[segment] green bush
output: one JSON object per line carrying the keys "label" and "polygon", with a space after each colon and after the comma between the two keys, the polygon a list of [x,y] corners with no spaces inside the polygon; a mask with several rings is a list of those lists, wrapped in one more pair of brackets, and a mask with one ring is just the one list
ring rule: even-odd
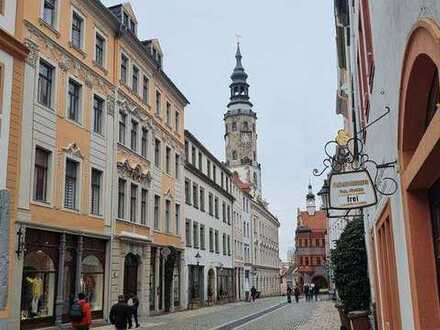
{"label": "green bush", "polygon": [[366,248],[365,243],[365,237],[364,226],[362,218],[356,218],[349,223],[346,227],[340,238],[336,244],[336,248],[331,253],[331,259],[333,264],[335,285],[339,296],[344,307],[347,312],[353,311],[368,310],[370,303],[370,287],[368,273],[368,265]]}

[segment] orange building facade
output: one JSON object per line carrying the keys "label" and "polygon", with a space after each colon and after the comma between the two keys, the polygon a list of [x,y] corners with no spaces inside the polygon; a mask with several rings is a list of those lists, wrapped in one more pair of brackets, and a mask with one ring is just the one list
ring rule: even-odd
{"label": "orange building facade", "polygon": [[[140,315],[175,309],[181,305],[183,296],[180,272],[184,242],[182,235],[183,219],[180,208],[183,197],[183,182],[184,108],[189,102],[163,71],[163,55],[158,40],[138,40],[136,15],[129,4],[107,8],[99,1],[20,0],[7,2],[6,10],[14,8],[14,39],[8,35],[0,44],[16,52],[10,121],[7,179],[10,204],[9,212],[10,232],[8,287],[4,306],[0,305],[0,325],[7,324],[8,329],[39,328],[69,322],[68,312],[75,296],[83,291],[91,302],[93,319],[106,321],[110,307],[119,294],[137,295],[141,303]],[[2,124],[6,117],[2,111]]]}
{"label": "orange building facade", "polygon": [[329,284],[326,266],[326,252],[327,222],[326,212],[322,210],[316,210],[315,199],[315,195],[313,194],[311,185],[309,185],[309,191],[306,197],[307,211],[302,211],[298,210],[297,221],[297,225],[295,233],[295,263],[298,268],[298,281],[297,285],[302,289],[304,285],[313,283],[321,288],[327,288]]}

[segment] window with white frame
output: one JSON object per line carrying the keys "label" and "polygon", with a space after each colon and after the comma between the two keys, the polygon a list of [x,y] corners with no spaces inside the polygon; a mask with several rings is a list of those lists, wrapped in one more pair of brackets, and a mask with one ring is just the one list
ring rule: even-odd
{"label": "window with white frame", "polygon": [[148,131],[145,127],[143,128],[142,129],[141,146],[141,155],[145,158],[147,158],[148,146]]}
{"label": "window with white frame", "polygon": [[101,205],[102,176],[103,177],[102,171],[98,170],[99,169],[92,168],[91,175],[91,214],[96,215],[101,215],[102,206]]}
{"label": "window with white frame", "polygon": [[180,130],[180,116],[178,111],[176,109],[175,114],[175,131],[178,133]]}
{"label": "window with white frame", "polygon": [[84,19],[76,10],[72,10],[72,16],[71,37],[71,43],[74,48],[82,49],[83,48],[84,38]]}
{"label": "window with white frame", "polygon": [[100,97],[96,95],[94,95],[93,100],[93,131],[98,134],[103,134],[103,116],[104,100]]}
{"label": "window with white frame", "polygon": [[175,178],[178,179],[179,179],[180,175],[179,170],[180,159],[180,155],[176,153],[175,156]]}
{"label": "window with white frame", "polygon": [[159,168],[161,164],[160,158],[161,154],[161,144],[160,140],[156,139],[155,140],[155,151],[154,156],[155,154],[154,160],[155,166]]}
{"label": "window with white frame", "polygon": [[54,86],[54,74],[55,68],[50,64],[44,60],[40,59],[39,68],[38,91],[38,102],[43,105],[49,108],[52,108],[53,99],[52,97]]}
{"label": "window with white frame", "polygon": [[149,97],[149,80],[147,76],[143,76],[143,103],[146,105],[148,105]]}
{"label": "window with white frame", "polygon": [[165,203],[165,229],[166,233],[170,233],[171,231],[171,202],[170,200],[166,200]]}
{"label": "window with white frame", "polygon": [[43,21],[54,28],[55,28],[56,24],[57,16],[57,0],[44,0],[42,17]]}
{"label": "window with white frame", "polygon": [[201,224],[200,225],[200,248],[201,250],[205,250],[205,225]]}
{"label": "window with white frame", "polygon": [[185,222],[185,231],[186,245],[187,247],[191,247],[192,245],[191,236],[191,221],[190,219],[186,219]]}
{"label": "window with white frame", "polygon": [[175,233],[178,235],[180,231],[180,206],[179,204],[175,204]]}
{"label": "window with white frame", "polygon": [[161,110],[161,93],[158,91],[156,91],[156,115],[159,116],[160,116]]}
{"label": "window with white frame", "polygon": [[78,204],[77,200],[78,190],[79,163],[71,159],[67,158],[66,160],[65,179],[64,202],[64,207],[69,209],[78,210]]}
{"label": "window with white frame", "polygon": [[200,196],[199,196],[200,198],[200,210],[203,212],[205,212],[205,189],[202,187],[200,187],[200,192],[199,190]]}
{"label": "window with white frame", "polygon": [[166,173],[170,175],[171,173],[171,150],[167,145],[166,149],[165,162]]}
{"label": "window with white frame", "polygon": [[136,223],[137,219],[137,200],[138,186],[134,184],[131,184],[130,195],[130,220],[131,222]]}
{"label": "window with white frame", "polygon": [[34,177],[34,200],[41,202],[47,202],[48,198],[48,190],[49,174],[50,152],[40,147],[36,147],[35,152]]}
{"label": "window with white frame", "polygon": [[138,122],[137,122],[134,120],[132,120],[131,123],[131,129],[130,138],[131,136],[130,142],[131,148],[133,151],[137,151],[137,147],[138,131]]}
{"label": "window with white frame", "polygon": [[198,231],[199,227],[197,222],[194,221],[193,224],[193,248],[199,249],[199,235]]}
{"label": "window with white frame", "polygon": [[160,216],[160,196],[156,195],[155,194],[154,201],[154,228],[155,230],[159,230]]}
{"label": "window with white frame", "polygon": [[68,119],[76,122],[80,122],[80,117],[81,101],[82,87],[79,83],[72,79],[69,79],[68,86]]}
{"label": "window with white frame", "polygon": [[99,67],[103,67],[105,66],[106,46],[106,40],[104,36],[103,36],[98,32],[96,32],[95,41],[95,62]]}
{"label": "window with white frame", "polygon": [[133,65],[132,70],[132,91],[136,94],[138,94],[139,87],[139,70],[137,66]]}
{"label": "window with white frame", "polygon": [[128,70],[129,60],[127,56],[123,54],[121,54],[121,65],[120,69],[121,73],[121,79],[122,83],[127,84],[128,82]]}
{"label": "window with white frame", "polygon": [[171,105],[168,101],[166,104],[166,124],[169,126],[171,126]]}
{"label": "window with white frame", "polygon": [[146,225],[147,223],[148,205],[148,192],[146,189],[142,189],[141,194],[141,224]]}
{"label": "window with white frame", "polygon": [[126,127],[127,117],[126,113],[121,111],[119,114],[119,143],[125,145],[126,137]]}
{"label": "window with white frame", "polygon": [[118,218],[120,219],[124,219],[125,217],[125,198],[126,184],[126,180],[119,178],[118,183]]}

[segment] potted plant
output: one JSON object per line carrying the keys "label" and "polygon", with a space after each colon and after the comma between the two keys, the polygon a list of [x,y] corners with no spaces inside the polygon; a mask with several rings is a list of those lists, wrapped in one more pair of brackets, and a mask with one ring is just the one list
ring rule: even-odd
{"label": "potted plant", "polygon": [[[341,329],[364,330],[370,329],[370,325],[368,317],[369,313],[370,297],[370,287],[368,273],[368,263],[365,242],[363,218],[359,217],[352,220],[346,227],[340,238],[336,243],[336,247],[331,253],[331,257],[334,269],[334,277],[336,289],[342,305],[336,306],[341,316]],[[347,316],[349,321],[349,326],[347,323]]]}

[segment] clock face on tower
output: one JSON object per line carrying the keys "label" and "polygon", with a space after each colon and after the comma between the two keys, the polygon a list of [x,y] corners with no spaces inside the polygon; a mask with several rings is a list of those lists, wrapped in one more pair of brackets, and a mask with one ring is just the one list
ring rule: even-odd
{"label": "clock face on tower", "polygon": [[253,133],[244,132],[246,133],[241,133],[241,142],[247,144],[251,142],[251,134]]}

